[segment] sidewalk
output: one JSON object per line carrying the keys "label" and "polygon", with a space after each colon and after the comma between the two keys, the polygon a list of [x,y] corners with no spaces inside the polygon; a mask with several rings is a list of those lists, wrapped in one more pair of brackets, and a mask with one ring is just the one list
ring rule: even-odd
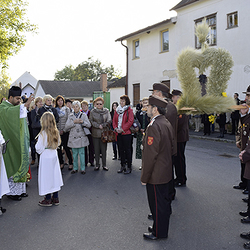
{"label": "sidewalk", "polygon": [[198,132],[194,132],[194,129],[190,129],[189,132],[190,139],[191,138],[196,138],[208,140],[219,141],[234,143],[235,143],[235,135],[231,135],[227,133],[228,134],[224,134],[224,138],[216,138],[221,134],[217,131],[216,131],[210,134],[210,136],[208,135],[203,136],[203,129]]}

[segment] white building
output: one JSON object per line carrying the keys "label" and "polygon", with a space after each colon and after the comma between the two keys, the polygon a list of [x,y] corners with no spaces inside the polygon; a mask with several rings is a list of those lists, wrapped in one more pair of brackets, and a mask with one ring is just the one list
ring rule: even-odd
{"label": "white building", "polygon": [[11,88],[13,86],[19,86],[22,90],[22,96],[25,95],[28,97],[32,94],[34,93],[37,83],[38,82],[36,78],[31,75],[29,71],[28,73],[27,71],[22,75],[15,81],[11,84]]}
{"label": "white building", "polygon": [[242,0],[238,1],[232,0],[183,0],[170,10],[177,11],[177,16],[134,32],[117,39],[116,41],[126,41],[128,49],[128,94],[135,106],[140,99],[150,94],[149,90],[154,82],[162,82],[168,85],[171,89],[181,89],[176,73],[176,59],[180,51],[187,47],[200,48],[195,36],[195,24],[206,17],[211,29],[209,40],[210,46],[225,48],[231,53],[234,61],[233,73],[229,82],[227,92],[228,96],[232,96],[237,91],[240,95],[240,99],[245,98],[241,91],[245,91],[250,82],[250,48],[247,43],[250,37],[249,21],[250,5],[249,0]]}

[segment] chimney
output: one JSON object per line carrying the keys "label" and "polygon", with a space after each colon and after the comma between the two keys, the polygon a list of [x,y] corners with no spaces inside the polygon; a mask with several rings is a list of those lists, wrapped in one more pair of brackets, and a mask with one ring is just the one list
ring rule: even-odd
{"label": "chimney", "polygon": [[22,90],[22,84],[23,83],[19,82],[19,86]]}
{"label": "chimney", "polygon": [[102,91],[106,92],[107,90],[107,74],[106,73],[102,73],[100,77],[100,87]]}

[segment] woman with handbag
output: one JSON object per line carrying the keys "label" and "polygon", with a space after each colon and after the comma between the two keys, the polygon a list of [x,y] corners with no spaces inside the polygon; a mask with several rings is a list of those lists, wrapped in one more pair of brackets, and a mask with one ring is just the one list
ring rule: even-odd
{"label": "woman with handbag", "polygon": [[67,146],[69,137],[69,133],[70,132],[66,131],[65,126],[67,120],[70,113],[70,112],[69,108],[65,105],[65,101],[63,96],[59,95],[56,98],[56,106],[55,106],[59,116],[59,122],[57,123],[57,127],[59,131],[61,139],[61,144],[58,148],[57,150],[60,164],[61,170],[64,166],[64,163],[62,151],[62,146],[65,151],[66,154],[69,161],[69,165],[68,170],[72,170],[73,168],[73,162],[71,152],[69,147]]}
{"label": "woman with handbag", "polygon": [[[114,115],[113,122],[113,127],[117,135],[117,141],[119,153],[121,157],[121,168],[116,172],[120,173],[124,172],[124,174],[130,174],[132,170],[132,152],[131,147],[132,135],[130,129],[134,122],[134,116],[132,108],[130,106],[130,100],[128,96],[124,95],[120,97],[120,104],[116,110]],[[125,162],[127,159],[127,171],[126,169]]]}
{"label": "woman with handbag", "polygon": [[[150,121],[149,117],[147,115],[147,111],[148,99],[150,98],[146,97],[142,99],[142,109],[137,111],[136,113],[136,117],[140,124],[141,129],[137,132],[136,149],[136,159],[142,159],[142,152],[141,148],[142,142],[143,133],[144,133]],[[142,167],[140,167],[139,169],[140,171]]]}
{"label": "woman with handbag", "polygon": [[84,128],[89,128],[92,126],[91,125],[86,114],[81,112],[80,111],[81,106],[79,101],[74,101],[72,105],[74,110],[68,117],[67,121],[65,125],[65,130],[70,131],[69,134],[68,147],[72,148],[73,158],[73,169],[70,174],[75,174],[78,170],[78,154],[80,157],[80,164],[81,174],[85,174],[85,147],[89,145],[89,142],[85,132],[84,133]]}
{"label": "woman with handbag", "polygon": [[94,146],[95,154],[95,159],[96,165],[94,169],[96,171],[98,171],[100,167],[100,162],[99,164],[100,158],[100,152],[101,150],[102,158],[102,164],[103,170],[108,171],[108,169],[106,165],[107,142],[103,142],[101,139],[101,134],[102,136],[103,129],[108,128],[110,123],[111,123],[111,117],[108,109],[103,107],[104,103],[104,102],[103,98],[99,97],[97,97],[94,101],[94,108],[91,110],[89,118],[90,122],[92,126],[92,137]]}

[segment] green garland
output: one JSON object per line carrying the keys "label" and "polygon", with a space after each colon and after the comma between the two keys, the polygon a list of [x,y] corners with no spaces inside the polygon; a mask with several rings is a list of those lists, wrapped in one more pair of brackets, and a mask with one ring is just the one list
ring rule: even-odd
{"label": "green garland", "polygon": [[[208,47],[205,41],[209,28],[204,19],[202,24],[196,26],[196,34],[202,45],[202,47],[200,51],[190,48],[184,49],[179,55],[177,61],[177,71],[183,94],[178,102],[177,106],[180,113],[186,113],[201,114],[205,113],[209,114],[214,112],[221,113],[229,111],[231,106],[235,104],[234,98],[223,96],[222,93],[226,92],[228,82],[232,73],[233,61],[231,54],[223,48],[217,48],[219,49]],[[210,74],[206,86],[206,95],[201,96],[201,86],[199,80],[196,75],[195,68],[199,68],[199,74],[203,74],[210,66]],[[194,108],[197,111],[191,111],[179,110],[184,107]]]}

